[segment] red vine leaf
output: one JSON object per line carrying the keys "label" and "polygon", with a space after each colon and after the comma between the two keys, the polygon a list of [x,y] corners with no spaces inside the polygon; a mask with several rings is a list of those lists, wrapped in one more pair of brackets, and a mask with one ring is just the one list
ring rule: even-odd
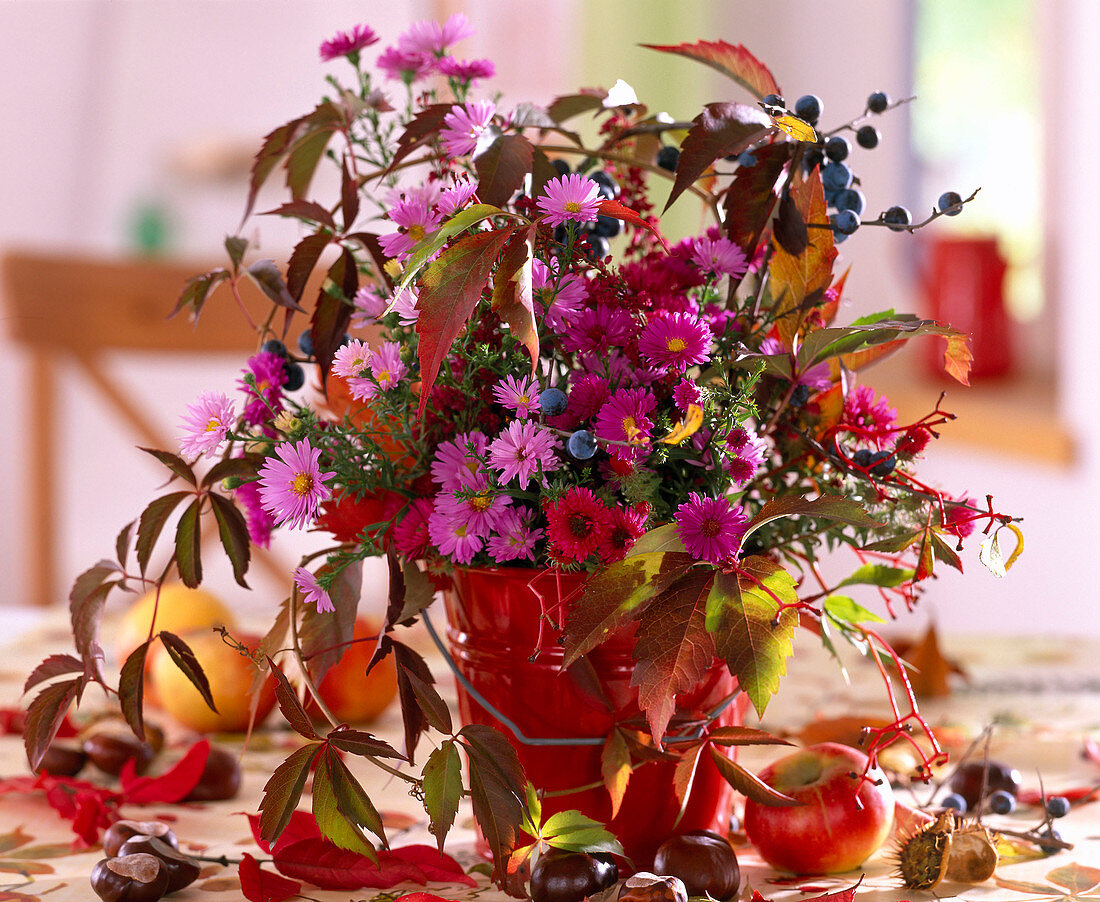
{"label": "red vine leaf", "polygon": [[969,385],[969,374],[973,360],[973,355],[969,346],[969,335],[953,331],[944,335],[946,346],[944,354],[944,370],[963,385]]}
{"label": "red vine leaf", "polygon": [[629,748],[620,729],[612,730],[602,748],[601,755],[601,775],[611,801],[611,817],[615,818],[621,805],[631,774],[631,762]]}
{"label": "red vine leaf", "polygon": [[730,759],[718,749],[711,747],[709,752],[722,777],[739,792],[748,798],[765,805],[788,807],[801,805],[802,803],[774,789],[741,765]]}
{"label": "red vine leaf", "polygon": [[238,873],[242,893],[249,902],[282,902],[300,894],[301,883],[270,872],[264,871],[256,860],[249,853],[245,853],[238,867]]}
{"label": "red vine leaf", "polygon": [[281,712],[288,723],[296,732],[308,739],[315,740],[320,738],[314,728],[311,720],[301,703],[296,692],[281,669],[270,656],[265,656],[275,681],[275,695]]}
{"label": "red vine leaf", "polygon": [[333,240],[333,235],[327,231],[322,231],[306,236],[296,245],[288,262],[287,273],[287,289],[294,300],[300,302],[308,282],[321,255]]}
{"label": "red vine leaf", "polygon": [[198,318],[204,305],[216,288],[223,282],[230,278],[230,272],[223,268],[217,268],[206,273],[195,276],[187,280],[174,308],[168,318],[172,317],[185,308],[190,308],[194,320]]}
{"label": "red vine leaf", "polygon": [[192,497],[193,493],[188,491],[180,491],[155,499],[149,503],[140,516],[138,526],[136,545],[136,553],[140,571],[144,576],[156,542],[170,515],[185,498]]}
{"label": "red vine leaf", "polygon": [[752,259],[761,236],[770,218],[777,199],[776,186],[791,155],[793,146],[791,142],[782,141],[759,147],[752,151],[757,161],[753,166],[739,166],[724,199],[726,236],[744,251],[748,259]]}
{"label": "red vine leaf", "polygon": [[388,634],[381,637],[380,644],[390,647],[394,656],[398,683],[398,696],[400,701],[403,720],[405,745],[410,763],[412,763],[414,754],[420,736],[429,726],[409,677],[414,674],[422,683],[431,683],[433,679],[430,669],[420,654],[411,648],[393,639]]}
{"label": "red vine leaf", "polygon": [[740,84],[761,100],[768,94],[782,94],[780,89],[769,69],[741,44],[733,45],[721,40],[712,42],[701,40],[693,44],[665,45],[642,44],[647,48],[688,57],[713,68]]}
{"label": "red vine leaf", "polygon": [[413,672],[406,672],[405,676],[429,725],[440,732],[446,734],[454,732],[449,710],[446,703],[435,689],[432,684],[422,679]]}
{"label": "red vine leaf", "polygon": [[310,838],[322,839],[320,831],[313,816],[309,812],[302,810],[294,810],[291,816],[276,842],[270,843],[261,836],[261,817],[254,814],[247,815],[253,838],[261,850],[269,854],[300,840]]}
{"label": "red vine leaf", "polygon": [[322,377],[322,383],[326,382],[334,354],[341,344],[349,323],[353,307],[351,302],[358,288],[358,272],[354,257],[346,246],[341,254],[328,270],[325,283],[320,290],[311,321],[310,333],[313,343],[314,352]]}
{"label": "red vine leaf", "polygon": [[605,199],[600,202],[598,210],[599,214],[616,218],[624,221],[636,227],[650,232],[658,241],[666,251],[671,252],[667,242],[653,223],[641,217],[638,213],[613,199]]}
{"label": "red vine leaf", "polygon": [[159,636],[166,651],[174,662],[198,691],[210,709],[217,713],[208,679],[200,663],[186,642],[176,634],[166,631],[160,631]]}
{"label": "red vine leaf", "polygon": [[32,770],[37,770],[46,751],[52,742],[70,706],[75,699],[81,684],[80,678],[53,683],[45,687],[32,701],[28,707],[24,723],[24,743],[28,761]]}
{"label": "red vine leaf", "polygon": [[235,581],[245,589],[249,588],[244,578],[250,564],[251,544],[246,521],[243,515],[233,502],[221,495],[211,492],[208,496],[218,528],[220,541],[231,564]]}
{"label": "red vine leaf", "polygon": [[142,642],[128,657],[121,668],[118,686],[118,695],[121,713],[135,735],[141,741],[146,740],[143,719],[143,700],[145,663],[148,650],[152,639]]}
{"label": "red vine leaf", "polygon": [[527,138],[518,134],[509,134],[497,137],[485,150],[477,155],[473,161],[479,180],[477,193],[481,202],[502,207],[522,185],[526,176],[532,170],[533,148]]}
{"label": "red vine leaf", "polygon": [[201,583],[202,577],[201,552],[201,527],[200,522],[201,498],[196,498],[182,513],[177,524],[175,543],[175,558],[180,579],[188,588],[195,588]]}
{"label": "red vine leaf", "polygon": [[454,859],[440,850],[424,844],[409,844],[382,853],[384,868],[386,859],[394,859],[417,866],[428,881],[459,883],[471,887],[477,887],[477,882],[467,874]]}
{"label": "red vine leaf", "polygon": [[429,105],[414,116],[398,139],[396,152],[390,167],[391,171],[409,154],[418,147],[423,145],[434,138],[442,127],[444,118],[454,105],[447,103]]}
{"label": "red vine leaf", "polygon": [[71,673],[82,673],[84,669],[84,663],[74,656],[66,654],[52,654],[35,667],[24,683],[23,692],[27,693],[35,686],[42,682],[49,680],[55,677]]}
{"label": "red vine leaf", "polygon": [[527,348],[532,361],[532,370],[537,365],[539,350],[539,340],[535,325],[532,280],[532,271],[528,261],[530,257],[529,243],[533,238],[536,226],[516,232],[506,245],[493,279],[492,308],[504,323],[508,325],[510,333]]}
{"label": "red vine leaf", "polygon": [[175,765],[164,773],[154,777],[136,776],[132,758],[127,761],[120,775],[120,782],[124,804],[176,803],[187,797],[201,779],[210,751],[210,741],[204,738],[195,742]]}

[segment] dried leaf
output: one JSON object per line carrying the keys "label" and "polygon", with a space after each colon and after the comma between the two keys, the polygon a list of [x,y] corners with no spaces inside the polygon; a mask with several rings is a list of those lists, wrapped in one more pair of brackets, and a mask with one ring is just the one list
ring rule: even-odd
{"label": "dried leaf", "polygon": [[709,752],[723,779],[748,798],[765,805],[786,807],[797,806],[802,803],[774,789],[754,774],[716,749],[711,747]]}
{"label": "dried leaf", "polygon": [[855,501],[836,495],[823,495],[814,499],[808,499],[793,495],[771,498],[758,513],[750,520],[746,530],[746,536],[768,522],[784,517],[808,517],[837,521],[860,527],[875,527],[884,525],[869,516],[865,510]]}
{"label": "dried leaf", "polygon": [[1045,875],[1047,880],[1068,890],[1075,895],[1089,892],[1100,886],[1100,869],[1085,866],[1072,862],[1052,870]]}

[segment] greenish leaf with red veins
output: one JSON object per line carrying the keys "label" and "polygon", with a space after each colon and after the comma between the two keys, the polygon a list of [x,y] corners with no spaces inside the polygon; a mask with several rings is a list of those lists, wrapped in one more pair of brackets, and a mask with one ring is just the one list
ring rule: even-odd
{"label": "greenish leaf with red veins", "polygon": [[540,345],[535,323],[532,281],[532,254],[530,245],[534,238],[536,227],[532,226],[516,232],[505,247],[493,278],[492,307],[515,339],[526,347],[532,362],[532,374],[537,366]]}
{"label": "greenish leaf with red veins", "polygon": [[675,181],[668,200],[665,205],[665,210],[718,160],[741,151],[766,135],[771,128],[771,119],[758,108],[738,103],[712,103],[706,105],[701,113],[692,120],[692,126],[681,145],[681,153],[677,164]]}
{"label": "greenish leaf with red veins", "polygon": [[298,140],[288,154],[286,161],[286,184],[294,199],[303,198],[309,190],[309,186],[331,138],[335,132],[335,128],[323,128],[305,134]]}
{"label": "greenish leaf with red veins", "polygon": [[676,696],[692,688],[699,683],[715,659],[715,643],[706,628],[706,609],[715,571],[702,568],[693,568],[658,594],[640,616],[633,653],[635,666],[630,685],[639,687],[638,704],[645,711],[655,744],[660,746],[667,726],[676,709]]}
{"label": "greenish leaf with red veins", "polygon": [[155,545],[169,517],[182,501],[194,495],[191,491],[181,491],[154,499],[145,509],[139,517],[136,545],[136,555],[141,574],[145,573]]}
{"label": "greenish leaf with red veins", "polygon": [[354,755],[399,759],[404,760],[405,756],[386,742],[364,731],[342,727],[331,730],[326,737],[330,745]]}
{"label": "greenish leaf with red veins", "polygon": [[969,385],[969,374],[973,361],[973,355],[969,346],[969,336],[954,330],[942,333],[946,341],[946,347],[944,353],[944,368],[946,373],[964,385]]}
{"label": "greenish leaf with red veins", "polygon": [[721,776],[736,790],[748,798],[761,804],[776,807],[789,807],[798,806],[802,803],[772,788],[749,770],[729,758],[716,748],[710,747],[709,753]]}
{"label": "greenish leaf with red veins", "polygon": [[316,202],[303,199],[296,199],[271,210],[263,211],[260,215],[278,216],[298,219],[310,224],[317,224],[322,225],[332,232],[337,231],[336,222],[331,212],[320,204]]}
{"label": "greenish leaf with red veins", "polygon": [[[786,347],[794,347],[794,338],[801,333],[805,318],[814,305],[822,299],[833,280],[833,262],[837,256],[832,231],[826,228],[813,228],[808,230],[808,240],[804,249],[797,253],[790,253],[777,241],[769,267],[772,295],[775,299],[773,310],[781,340]],[[796,210],[805,223],[823,223],[828,221],[824,192],[820,178],[811,177],[795,180],[788,191]]]}
{"label": "greenish leaf with red veins", "polygon": [[176,634],[166,631],[160,631],[159,636],[165,650],[176,665],[197,690],[211,711],[217,712],[208,679],[200,663],[187,643]]}
{"label": "greenish leaf with red veins", "polygon": [[953,548],[943,540],[937,530],[931,528],[929,535],[933,554],[935,558],[948,565],[962,572],[963,568],[962,562],[959,556]]}
{"label": "greenish leaf with red veins", "polygon": [[341,162],[341,205],[342,217],[345,233],[351,230],[358,215],[360,206],[360,200],[358,190],[358,180],[352,176],[348,169],[346,156]]}
{"label": "greenish leaf with red veins", "polygon": [[431,683],[423,680],[413,672],[406,672],[406,678],[429,725],[438,731],[445,734],[451,734],[453,730],[450,714],[446,704]]}
{"label": "greenish leaf with red veins", "polygon": [[109,561],[101,561],[77,577],[69,596],[70,624],[76,649],[84,665],[84,678],[102,682],[102,665],[105,656],[100,641],[100,629],[104,605],[111,590],[120,584],[121,580],[107,578],[118,573],[117,564]]}
{"label": "greenish leaf with red veins", "polygon": [[436,230],[428,234],[415,245],[404,265],[401,277],[395,285],[395,292],[399,292],[411,285],[425,265],[450,241],[490,217],[504,212],[494,205],[480,203],[469,206],[448,219]]}
{"label": "greenish leaf with red veins", "polygon": [[289,294],[295,301],[300,303],[308,282],[322,254],[333,241],[333,234],[323,230],[305,236],[294,248],[288,262],[286,283]]}
{"label": "greenish leaf with red veins", "polygon": [[[822,604],[822,609],[828,618],[842,625],[847,625],[868,622],[886,622],[885,619],[861,606],[849,597],[835,594],[827,597]],[[907,574],[904,580],[895,583],[896,576],[872,577],[860,583],[887,587],[898,585],[911,579],[914,574],[913,570],[898,568],[884,568],[888,570],[896,570],[900,573]],[[877,578],[883,579],[881,583],[873,582]],[[885,565],[866,565],[872,567],[877,567]]]}
{"label": "greenish leaf with red veins", "polygon": [[173,453],[151,448],[139,447],[140,450],[152,456],[172,472],[175,476],[184,480],[193,486],[197,486],[197,480],[192,467],[178,455]]}
{"label": "greenish leaf with red veins", "polygon": [[136,737],[141,741],[145,740],[143,713],[144,670],[147,653],[152,640],[146,640],[129,655],[121,668],[118,685],[118,695],[121,713]]}
{"label": "greenish leaf with red veins", "polygon": [[609,734],[602,748],[601,755],[601,776],[610,798],[612,819],[616,816],[621,805],[632,772],[629,748],[620,730],[614,728]]}
{"label": "greenish leaf with red veins", "polygon": [[410,674],[415,675],[422,682],[431,683],[433,679],[430,669],[420,654],[413,649],[393,639],[389,634],[384,634],[379,643],[390,648],[395,659],[398,687],[398,697],[400,702],[403,721],[405,744],[411,764],[420,735],[428,729],[428,723],[409,678]]}
{"label": "greenish leaf with red veins", "polygon": [[420,364],[422,385],[417,416],[422,419],[439,370],[455,339],[461,332],[470,318],[488,283],[490,274],[499,255],[517,228],[510,227],[468,235],[443,252],[427,269],[422,276],[418,304],[419,314],[416,325],[419,341],[417,352]]}
{"label": "greenish leaf with red veins", "polygon": [[598,213],[602,215],[612,217],[626,222],[635,227],[648,231],[653,235],[666,251],[671,252],[669,246],[657,227],[651,222],[643,218],[635,211],[613,199],[604,199],[599,202]]}
{"label": "greenish leaf with red veins", "polygon": [[516,844],[516,835],[523,822],[526,779],[515,749],[501,733],[485,725],[471,724],[462,728],[459,735],[465,746],[469,767],[469,785],[474,816],[492,852],[495,879],[503,879],[503,868]]}
{"label": "greenish leaf with red veins", "polygon": [[250,564],[251,546],[247,523],[243,515],[233,502],[221,495],[212,492],[208,495],[219,533],[221,543],[231,564],[235,581],[245,589],[250,588],[244,578]]}
{"label": "greenish leaf with red veins", "polygon": [[116,538],[115,548],[120,570],[125,571],[128,554],[133,537],[134,530],[136,526],[136,521],[131,521],[123,527]]}
{"label": "greenish leaf with red veins", "polygon": [[741,44],[734,45],[723,41],[701,41],[676,45],[662,45],[642,44],[646,48],[679,55],[698,61],[724,74],[748,90],[760,101],[769,94],[782,93],[769,69]]}
{"label": "greenish leaf with red veins", "polygon": [[903,551],[921,539],[924,534],[923,528],[906,532],[862,546],[861,550],[894,553]]}
{"label": "greenish leaf with red veins", "polygon": [[919,538],[917,543],[917,564],[914,576],[914,581],[919,581],[932,576],[934,568],[934,562],[933,545],[931,541],[932,531],[930,527],[926,527],[919,531]]}
{"label": "greenish leaf with red veins", "polygon": [[297,302],[289,291],[281,273],[273,260],[268,258],[264,258],[256,261],[249,265],[245,272],[264,294],[270,300],[277,306],[302,313],[306,312]]}
{"label": "greenish leaf with red veins", "polygon": [[896,314],[890,311],[873,321],[862,320],[845,327],[831,327],[813,331],[804,336],[797,355],[802,370],[837,357],[846,362],[850,360],[863,366],[870,359],[859,355],[881,352],[880,357],[913,337],[928,336],[940,336],[949,340],[960,339],[965,343],[967,336],[932,320],[923,320],[911,314]]}
{"label": "greenish leaf with red veins", "polygon": [[341,345],[349,324],[353,307],[351,302],[356,293],[358,285],[357,266],[349,249],[345,249],[328,270],[325,282],[321,288],[311,320],[310,334],[313,344],[314,354],[321,372],[323,383],[326,383],[334,355]]}
{"label": "greenish leaf with red veins", "polygon": [[390,166],[390,172],[414,150],[434,139],[442,128],[445,116],[450,112],[454,105],[449,103],[430,104],[419,112],[411,119],[398,139],[397,148]]}
{"label": "greenish leaf with red veins", "polygon": [[1068,890],[1073,894],[1083,894],[1100,887],[1100,869],[1085,866],[1072,862],[1047,872],[1045,876],[1048,881]]}
{"label": "greenish leaf with red veins", "polygon": [[217,268],[206,273],[194,276],[186,281],[174,308],[169,315],[170,318],[185,309],[189,310],[194,318],[198,318],[204,305],[216,288],[223,282],[227,281],[231,275],[229,271],[223,268]]}
{"label": "greenish leaf with red veins", "polygon": [[369,830],[386,842],[381,817],[360,784],[354,779],[333,748],[326,745],[321,754],[315,769],[312,787],[312,811],[323,836],[338,847],[377,859],[377,851],[365,832]]}
{"label": "greenish leaf with red veins", "polygon": [[175,540],[175,559],[178,573],[182,582],[189,588],[196,588],[202,581],[200,513],[202,498],[195,498],[181,515],[177,524]]}
{"label": "greenish leaf with red veins", "polygon": [[255,478],[263,463],[263,458],[257,455],[246,455],[242,457],[227,458],[217,462],[207,472],[200,483],[203,488],[208,488],[228,478],[234,478],[244,480],[251,480]]}
{"label": "greenish leaf with red veins", "polygon": [[316,740],[320,738],[315,729],[311,720],[298,697],[297,693],[282,670],[270,656],[265,656],[274,680],[274,687],[276,699],[281,713],[291,727],[299,734],[310,740]]}
{"label": "greenish leaf with red veins", "polygon": [[27,693],[36,685],[56,677],[72,673],[83,673],[85,664],[79,659],[69,654],[54,654],[49,656],[38,665],[34,669],[26,679],[23,688],[23,694]]}
{"label": "greenish leaf with red veins", "polygon": [[776,242],[786,253],[795,256],[802,254],[809,245],[809,231],[792,195],[786,194],[780,200],[778,213],[773,226],[773,235]]}
{"label": "greenish leaf with red veins", "polygon": [[793,608],[778,613],[780,604],[797,604],[798,598],[793,577],[779,566],[764,557],[750,556],[738,562],[742,573],[716,573],[706,608],[706,627],[715,639],[717,655],[723,658],[761,717],[786,670],[786,660],[793,652],[793,635],[799,619]]}
{"label": "greenish leaf with red veins", "polygon": [[596,112],[603,109],[603,100],[606,95],[606,91],[602,94],[592,93],[582,93],[559,96],[552,101],[547,109],[547,113],[554,122],[560,124],[579,115],[590,112]]}
{"label": "greenish leaf with red veins", "polygon": [[273,843],[290,821],[300,799],[314,759],[323,747],[323,742],[311,742],[299,748],[277,767],[265,785],[259,807],[260,813],[260,838],[266,842]]}
{"label": "greenish leaf with red veins", "polygon": [[552,847],[572,851],[586,851],[594,853],[624,854],[620,843],[601,823],[576,810],[570,809],[553,813],[541,826],[540,834]]}
{"label": "greenish leaf with red veins", "polygon": [[673,784],[680,807],[681,814],[686,808],[686,803],[695,779],[701,755],[706,748],[706,743],[701,742],[683,750],[680,757],[675,766]]}
{"label": "greenish leaf with red veins", "polygon": [[823,495],[813,499],[808,499],[793,495],[771,498],[748,523],[745,534],[746,537],[766,523],[785,517],[804,517],[842,522],[858,527],[876,527],[884,525],[875,520],[856,502],[841,496],[831,495]]}
{"label": "greenish leaf with red veins", "polygon": [[51,744],[69,708],[75,699],[81,685],[81,679],[76,679],[54,682],[42,689],[29,704],[25,717],[23,730],[24,744],[28,761],[32,770],[37,770],[46,751]]}
{"label": "greenish leaf with red veins", "polygon": [[474,157],[473,161],[478,178],[478,197],[485,203],[502,207],[522,187],[527,174],[531,171],[533,159],[533,147],[526,137],[516,134],[500,135],[485,149]]}
{"label": "greenish leaf with red veins", "polygon": [[454,823],[463,791],[460,755],[455,740],[446,740],[429,755],[422,772],[424,800],[432,834],[436,837],[438,848],[442,851],[446,836]]}
{"label": "greenish leaf with red veins", "polygon": [[743,250],[747,258],[751,260],[762,235],[769,221],[778,198],[776,187],[791,156],[793,144],[785,141],[759,147],[751,151],[758,161],[751,167],[739,167],[724,197],[725,231],[726,237]]}
{"label": "greenish leaf with red veins", "polygon": [[224,241],[224,247],[230,259],[234,272],[238,272],[245,253],[250,245],[248,239],[239,236],[227,236]]}
{"label": "greenish leaf with red veins", "polygon": [[788,741],[765,731],[748,727],[730,725],[716,728],[706,735],[706,740],[716,745],[723,746],[774,745],[793,745]]}
{"label": "greenish leaf with red veins", "polygon": [[568,667],[581,656],[586,654],[644,611],[654,597],[696,563],[689,555],[672,552],[654,552],[632,555],[595,573],[586,583],[579,603],[571,606],[565,622],[563,667]]}
{"label": "greenish leaf with red veins", "polygon": [[256,859],[246,852],[237,868],[240,882],[242,895],[250,902],[283,902],[300,894],[301,883],[262,869]]}
{"label": "greenish leaf with red veins", "polygon": [[[329,591],[329,596],[335,610],[319,614],[314,606],[302,604],[298,606],[301,623],[299,637],[303,657],[308,663],[309,674],[318,685],[329,669],[339,661],[354,638],[354,625],[362,588],[362,561],[348,565],[337,574]],[[318,576],[328,575],[332,567],[326,563],[317,572]]]}

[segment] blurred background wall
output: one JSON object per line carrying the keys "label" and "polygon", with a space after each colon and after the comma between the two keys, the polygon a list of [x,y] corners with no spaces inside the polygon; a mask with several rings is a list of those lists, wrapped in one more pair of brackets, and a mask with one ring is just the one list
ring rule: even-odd
{"label": "blurred background wall", "polygon": [[[1006,297],[1012,328],[1012,371],[966,390],[941,384],[930,372],[931,350],[914,344],[882,377],[915,410],[930,411],[941,388],[973,425],[933,446],[923,474],[954,491],[993,492],[998,508],[1024,515],[1027,550],[1007,579],[997,581],[968,550],[966,583],[951,573],[930,587],[913,624],[933,619],[942,630],[1100,635],[1091,562],[1100,492],[1100,427],[1093,413],[1100,361],[1095,345],[1092,226],[1096,121],[1088,115],[1100,77],[1100,6],[1088,0],[856,0],[841,5],[785,0],[742,2],[424,0],[305,3],[280,0],[107,0],[0,2],[0,93],[6,128],[0,142],[0,248],[48,249],[66,254],[135,255],[141,247],[203,267],[221,263],[220,241],[237,228],[243,208],[248,159],[270,129],[312,108],[324,87],[317,46],[337,31],[365,21],[382,36],[378,51],[415,20],[466,11],[479,33],[456,49],[461,57],[492,57],[505,101],[544,101],[582,86],[628,81],[648,107],[690,119],[703,101],[750,99],[740,88],[696,63],[636,46],[720,38],[747,46],[772,69],[790,101],[810,91],[824,98],[827,125],[858,116],[871,90],[921,98],[882,118],[880,148],[859,153],[855,164],[872,213],[902,202],[920,219],[943,190],[983,191],[963,215],[913,236],[866,228],[841,248],[843,262],[853,264],[842,320],[886,308],[920,309],[923,238],[929,234],[994,234],[1011,264]],[[138,514],[162,480],[163,470],[134,448],[135,440],[75,369],[64,373],[55,399],[61,412],[57,581],[64,597],[75,574],[111,552],[118,528]],[[23,513],[35,500],[27,482],[29,362],[5,307],[0,337],[0,379],[7,390],[6,436],[0,444],[0,568],[6,580],[0,604],[25,604],[29,563]],[[241,360],[234,356],[174,357],[130,354],[109,361],[113,374],[169,435],[185,405],[203,389],[232,390]],[[262,253],[281,259],[294,241],[293,225],[255,216],[243,231],[259,236]],[[276,604],[281,587],[258,574],[252,596],[218,573],[226,598],[253,608]],[[687,207],[668,223],[670,231],[696,228],[698,215]],[[311,546],[307,537],[294,537],[287,560]],[[41,310],[44,319],[66,317],[64,308]]]}

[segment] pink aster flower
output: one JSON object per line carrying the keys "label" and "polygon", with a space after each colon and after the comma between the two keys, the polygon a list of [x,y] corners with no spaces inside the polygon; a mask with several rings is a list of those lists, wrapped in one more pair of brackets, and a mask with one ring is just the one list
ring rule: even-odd
{"label": "pink aster flower", "polygon": [[682,411],[686,412],[691,404],[699,405],[702,403],[702,391],[696,383],[687,379],[683,379],[674,387],[672,392],[673,400],[677,407]]}
{"label": "pink aster flower", "polygon": [[469,155],[476,149],[479,138],[489,126],[496,111],[496,105],[490,101],[478,101],[461,105],[455,105],[444,118],[440,135],[446,154],[453,158]]}
{"label": "pink aster flower", "polygon": [[[767,458],[767,444],[760,436],[748,433],[741,427],[737,428],[738,434],[734,441],[735,448],[728,439],[726,444],[727,454],[723,459],[723,467],[736,485],[742,486],[751,480]],[[745,433],[744,439],[740,433]]]}
{"label": "pink aster flower", "polygon": [[315,575],[304,567],[298,567],[294,572],[294,582],[298,589],[304,596],[305,604],[315,604],[317,613],[334,612],[335,607],[328,593],[320,585]]}
{"label": "pink aster flower", "polygon": [[500,471],[500,483],[506,484],[517,478],[521,488],[526,488],[533,476],[541,470],[545,472],[557,469],[560,464],[555,452],[561,444],[553,433],[533,422],[513,420],[488,447],[488,463]]}
{"label": "pink aster flower", "polygon": [[575,316],[583,310],[588,296],[585,280],[576,274],[570,273],[558,278],[555,263],[553,268],[537,258],[532,261],[532,282],[533,296],[543,307],[546,325],[553,332],[565,331],[567,318]]}
{"label": "pink aster flower", "polygon": [[679,506],[674,517],[677,524],[676,530],[688,553],[696,559],[713,563],[720,563],[736,552],[740,545],[748,519],[740,506],[733,506],[727,498],[712,499],[692,492],[688,500]]}
{"label": "pink aster flower", "polygon": [[250,540],[259,547],[268,548],[270,544],[270,539],[274,524],[271,514],[263,508],[258,482],[253,481],[242,484],[234,490],[234,496],[243,509]]}
{"label": "pink aster flower", "polygon": [[596,304],[594,308],[584,309],[578,315],[568,318],[566,328],[561,337],[563,347],[567,350],[594,353],[606,359],[609,348],[626,346],[632,341],[636,330],[635,320],[628,310],[618,307],[612,307],[602,304]]}
{"label": "pink aster flower", "polygon": [[481,462],[485,455],[488,442],[486,436],[478,430],[458,435],[452,440],[442,442],[437,446],[434,460],[431,465],[431,473],[434,481],[438,483],[444,491],[453,491],[469,485],[481,468]]}
{"label": "pink aster flower", "polygon": [[617,390],[601,408],[595,419],[594,426],[596,436],[603,441],[625,443],[608,445],[610,456],[623,460],[633,462],[644,456],[649,446],[649,434],[654,426],[649,418],[656,407],[656,400],[651,392],[643,388]]}
{"label": "pink aster flower", "polygon": [[407,328],[414,327],[419,317],[418,298],[418,291],[412,287],[400,290],[394,297],[392,301],[392,309],[397,313],[400,324]]}
{"label": "pink aster flower", "polygon": [[461,517],[455,518],[437,509],[429,516],[428,527],[430,543],[436,547],[443,556],[449,557],[457,564],[468,564],[484,545],[484,538],[472,534],[467,523]]}
{"label": "pink aster flower", "polygon": [[251,374],[255,382],[255,388],[250,387],[243,379],[238,383],[248,397],[244,410],[243,419],[246,424],[252,426],[258,425],[282,410],[282,388],[287,379],[284,359],[279,355],[269,352],[260,352],[248,359],[246,374]]}
{"label": "pink aster flower", "polygon": [[744,252],[735,244],[725,237],[697,238],[692,243],[691,259],[703,270],[715,276],[730,275],[736,278],[744,275],[748,266],[748,261]]}
{"label": "pink aster flower", "polygon": [[463,182],[443,191],[436,206],[437,212],[441,214],[444,218],[448,218],[463,209],[476,194],[478,185],[473,182]]}
{"label": "pink aster flower", "polygon": [[400,556],[408,560],[415,560],[424,556],[429,542],[428,521],[434,507],[432,499],[418,498],[413,501],[405,515],[393,530],[394,548]]}
{"label": "pink aster flower", "polygon": [[455,520],[460,520],[466,524],[469,534],[484,539],[496,528],[496,524],[502,514],[511,504],[511,497],[491,488],[486,475],[478,475],[469,487],[464,487],[454,492],[445,492],[435,497],[434,507],[435,511]]}
{"label": "pink aster flower", "polygon": [[599,205],[602,199],[596,182],[580,174],[574,173],[552,179],[546,183],[545,193],[536,200],[537,207],[545,214],[544,222],[551,228],[569,221],[582,222],[596,222]]}
{"label": "pink aster flower", "polygon": [[385,74],[387,78],[404,82],[409,84],[431,73],[434,67],[434,62],[431,56],[419,53],[406,51],[396,47],[389,47],[376,59],[376,64]]}
{"label": "pink aster flower", "polygon": [[352,300],[354,310],[351,317],[351,325],[356,328],[362,328],[374,324],[386,309],[387,301],[377,286],[370,285],[359,289]]}
{"label": "pink aster flower", "polygon": [[523,376],[517,381],[512,375],[506,375],[493,389],[493,395],[499,404],[516,412],[520,418],[525,419],[538,411],[540,393],[537,387],[537,382],[529,376]]}
{"label": "pink aster flower", "polygon": [[550,544],[550,553],[553,559],[562,563],[582,562],[599,550],[611,528],[611,516],[607,508],[589,489],[574,486],[569,489],[553,504],[546,507],[547,533]]}
{"label": "pink aster flower", "polygon": [[334,354],[332,366],[332,372],[346,379],[359,378],[368,367],[372,353],[370,348],[364,341],[353,339],[338,349]]}
{"label": "pink aster flower", "polygon": [[376,43],[379,39],[375,32],[367,25],[357,25],[349,32],[340,31],[332,38],[323,42],[320,47],[320,58],[324,63],[343,56],[349,56],[352,60],[353,64],[357,64],[359,51]]}
{"label": "pink aster flower", "polygon": [[379,237],[379,243],[387,256],[402,260],[407,257],[419,241],[439,227],[442,217],[432,209],[431,205],[418,199],[405,198],[390,209],[388,216],[398,227],[397,231]]}
{"label": "pink aster flower", "polygon": [[278,459],[268,458],[259,474],[260,496],[263,507],[273,515],[277,524],[286,524],[291,528],[302,528],[315,517],[319,503],[330,497],[331,492],[323,483],[333,476],[334,472],[321,472],[319,465],[320,450],[312,447],[308,439],[303,439],[296,444],[285,442],[274,447]]}
{"label": "pink aster flower", "polygon": [[185,431],[181,437],[179,445],[181,454],[185,457],[196,459],[202,455],[217,453],[221,448],[236,416],[233,404],[225,394],[206,391],[201,393],[197,400],[188,406],[182,420]]}
{"label": "pink aster flower", "polygon": [[468,82],[478,79],[491,78],[495,73],[495,67],[491,60],[487,59],[465,60],[460,60],[453,57],[444,57],[438,61],[437,66],[439,72],[445,76]]}
{"label": "pink aster flower", "polygon": [[400,358],[400,344],[395,341],[383,342],[378,349],[371,354],[369,362],[372,377],[380,390],[387,391],[393,388],[407,373],[407,367]]}
{"label": "pink aster flower", "polygon": [[416,22],[399,38],[398,46],[410,53],[419,53],[429,55],[440,55],[449,47],[458,42],[473,35],[475,32],[467,16],[461,13],[454,13],[442,24],[429,20]]}
{"label": "pink aster flower", "polygon": [[705,363],[709,358],[709,348],[713,337],[708,325],[698,317],[683,312],[655,318],[646,325],[639,338],[638,348],[641,355],[656,365],[677,372],[683,372],[688,366]]}
{"label": "pink aster flower", "polygon": [[534,547],[543,538],[544,530],[531,528],[531,511],[510,508],[503,513],[497,524],[496,533],[489,538],[486,549],[495,562],[502,563],[518,560],[534,561]]}

